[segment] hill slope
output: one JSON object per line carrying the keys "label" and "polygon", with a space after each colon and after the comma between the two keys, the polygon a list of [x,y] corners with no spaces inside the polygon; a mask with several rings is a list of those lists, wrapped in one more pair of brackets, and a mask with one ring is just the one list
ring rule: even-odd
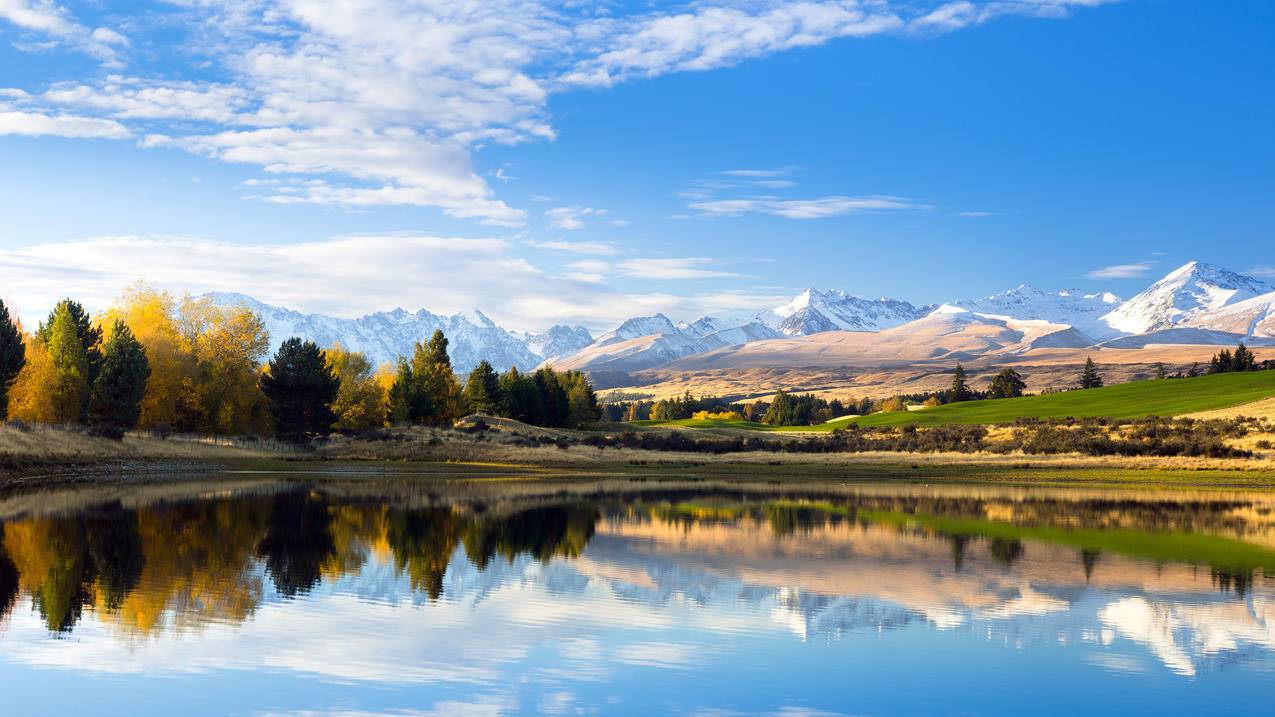
{"label": "hill slope", "polygon": [[1150,415],[1171,416],[1230,407],[1258,401],[1275,395],[1275,371],[1219,374],[1195,378],[1140,381],[1087,390],[1018,398],[949,404],[921,411],[873,414],[853,421],[862,426],[904,425],[979,424],[1007,423],[1021,417],[1051,418],[1084,417],[1136,418]]}

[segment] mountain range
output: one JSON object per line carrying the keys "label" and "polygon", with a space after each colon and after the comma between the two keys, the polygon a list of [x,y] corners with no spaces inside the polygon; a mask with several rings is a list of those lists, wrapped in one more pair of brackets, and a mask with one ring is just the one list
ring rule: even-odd
{"label": "mountain range", "polygon": [[1109,292],[1045,291],[1026,284],[987,297],[923,306],[885,297],[865,299],[840,290],[807,289],[784,304],[739,320],[708,316],[678,324],[662,314],[632,318],[595,338],[584,327],[557,325],[538,335],[506,330],[477,310],[442,317],[422,308],[414,313],[399,309],[350,319],[303,313],[264,303],[243,294],[214,293],[206,296],[223,305],[245,305],[261,316],[272,337],[272,350],[287,337],[300,336],[325,346],[338,342],[349,349],[365,352],[378,365],[410,354],[413,346],[439,328],[448,336],[454,365],[463,372],[484,358],[500,371],[512,366],[526,369],[545,364],[561,369],[628,372],[654,368],[686,369],[760,367],[768,364],[847,365],[869,361],[896,361],[1022,354],[1039,348],[1093,348],[1130,349],[1169,344],[1223,345],[1243,339],[1254,345],[1275,345],[1275,288],[1260,279],[1194,260],[1173,271],[1127,301]]}

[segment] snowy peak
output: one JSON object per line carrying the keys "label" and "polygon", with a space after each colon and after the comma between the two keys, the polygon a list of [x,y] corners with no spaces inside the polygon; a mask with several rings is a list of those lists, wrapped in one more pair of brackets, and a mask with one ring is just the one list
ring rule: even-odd
{"label": "snowy peak", "polygon": [[530,368],[540,363],[543,357],[531,350],[523,339],[501,328],[479,311],[475,310],[448,317],[439,316],[422,309],[414,313],[399,309],[368,314],[356,319],[340,318],[317,314],[307,314],[262,302],[250,296],[234,293],[212,293],[202,296],[221,306],[246,306],[260,316],[270,335],[271,351],[276,350],[286,338],[298,337],[310,340],[324,348],[339,343],[349,350],[362,352],[375,364],[389,363],[411,354],[415,343],[428,339],[435,330],[443,330],[450,341],[449,349],[455,369],[462,374],[484,359],[500,371],[515,366]]}
{"label": "snowy peak", "polygon": [[979,299],[957,302],[958,306],[980,313],[1007,316],[1023,320],[1039,320],[1068,325],[1093,338],[1102,339],[1113,337],[1116,333],[1102,321],[1102,316],[1120,304],[1120,298],[1109,292],[1084,293],[1073,289],[1067,289],[1052,293],[1046,292],[1027,284],[1022,284],[1015,288]]}
{"label": "snowy peak", "polygon": [[605,345],[622,342],[641,337],[655,335],[679,335],[678,329],[663,313],[652,316],[630,318],[615,329],[598,337],[594,343],[598,345]]}
{"label": "snowy peak", "polygon": [[585,328],[580,326],[570,327],[563,325],[555,325],[543,333],[531,335],[527,338],[526,343],[527,348],[536,354],[546,359],[572,354],[593,343],[593,338]]}
{"label": "snowy peak", "polygon": [[877,331],[911,321],[928,313],[928,308],[918,308],[907,302],[883,297],[878,299],[864,299],[840,290],[822,291],[809,287],[786,304],[758,315],[758,320],[788,336],[798,336],[837,330],[862,331]]}
{"label": "snowy peak", "polygon": [[1202,262],[1192,261],[1175,270],[1117,308],[1102,317],[1103,322],[1114,330],[1127,334],[1142,334],[1171,328],[1181,322],[1191,322],[1200,315],[1271,292],[1271,286],[1255,278]]}

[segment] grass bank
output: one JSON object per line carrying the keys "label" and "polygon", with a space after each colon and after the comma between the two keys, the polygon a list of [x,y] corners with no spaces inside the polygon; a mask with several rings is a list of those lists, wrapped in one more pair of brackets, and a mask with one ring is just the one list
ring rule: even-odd
{"label": "grass bank", "polygon": [[828,432],[852,423],[865,427],[914,425],[931,426],[955,424],[984,425],[1011,423],[1020,418],[1138,418],[1148,416],[1175,416],[1233,408],[1275,397],[1275,370],[1244,373],[1228,373],[1181,379],[1166,379],[1132,382],[1100,388],[1018,398],[965,402],[914,411],[879,413],[848,420],[812,426],[773,427],[742,421],[689,420],[638,422],[638,425],[697,428],[728,428],[757,431],[786,432]]}

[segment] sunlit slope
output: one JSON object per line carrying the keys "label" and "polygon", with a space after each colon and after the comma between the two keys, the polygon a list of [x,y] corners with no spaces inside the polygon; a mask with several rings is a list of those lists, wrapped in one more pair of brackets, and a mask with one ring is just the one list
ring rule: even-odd
{"label": "sunlit slope", "polygon": [[1167,379],[1133,382],[1094,389],[1028,397],[958,403],[918,411],[874,414],[855,420],[861,426],[906,425],[977,424],[1007,423],[1023,417],[1049,418],[1084,417],[1134,418],[1152,415],[1172,416],[1237,406],[1275,396],[1275,370],[1245,373],[1229,373],[1182,379]]}

